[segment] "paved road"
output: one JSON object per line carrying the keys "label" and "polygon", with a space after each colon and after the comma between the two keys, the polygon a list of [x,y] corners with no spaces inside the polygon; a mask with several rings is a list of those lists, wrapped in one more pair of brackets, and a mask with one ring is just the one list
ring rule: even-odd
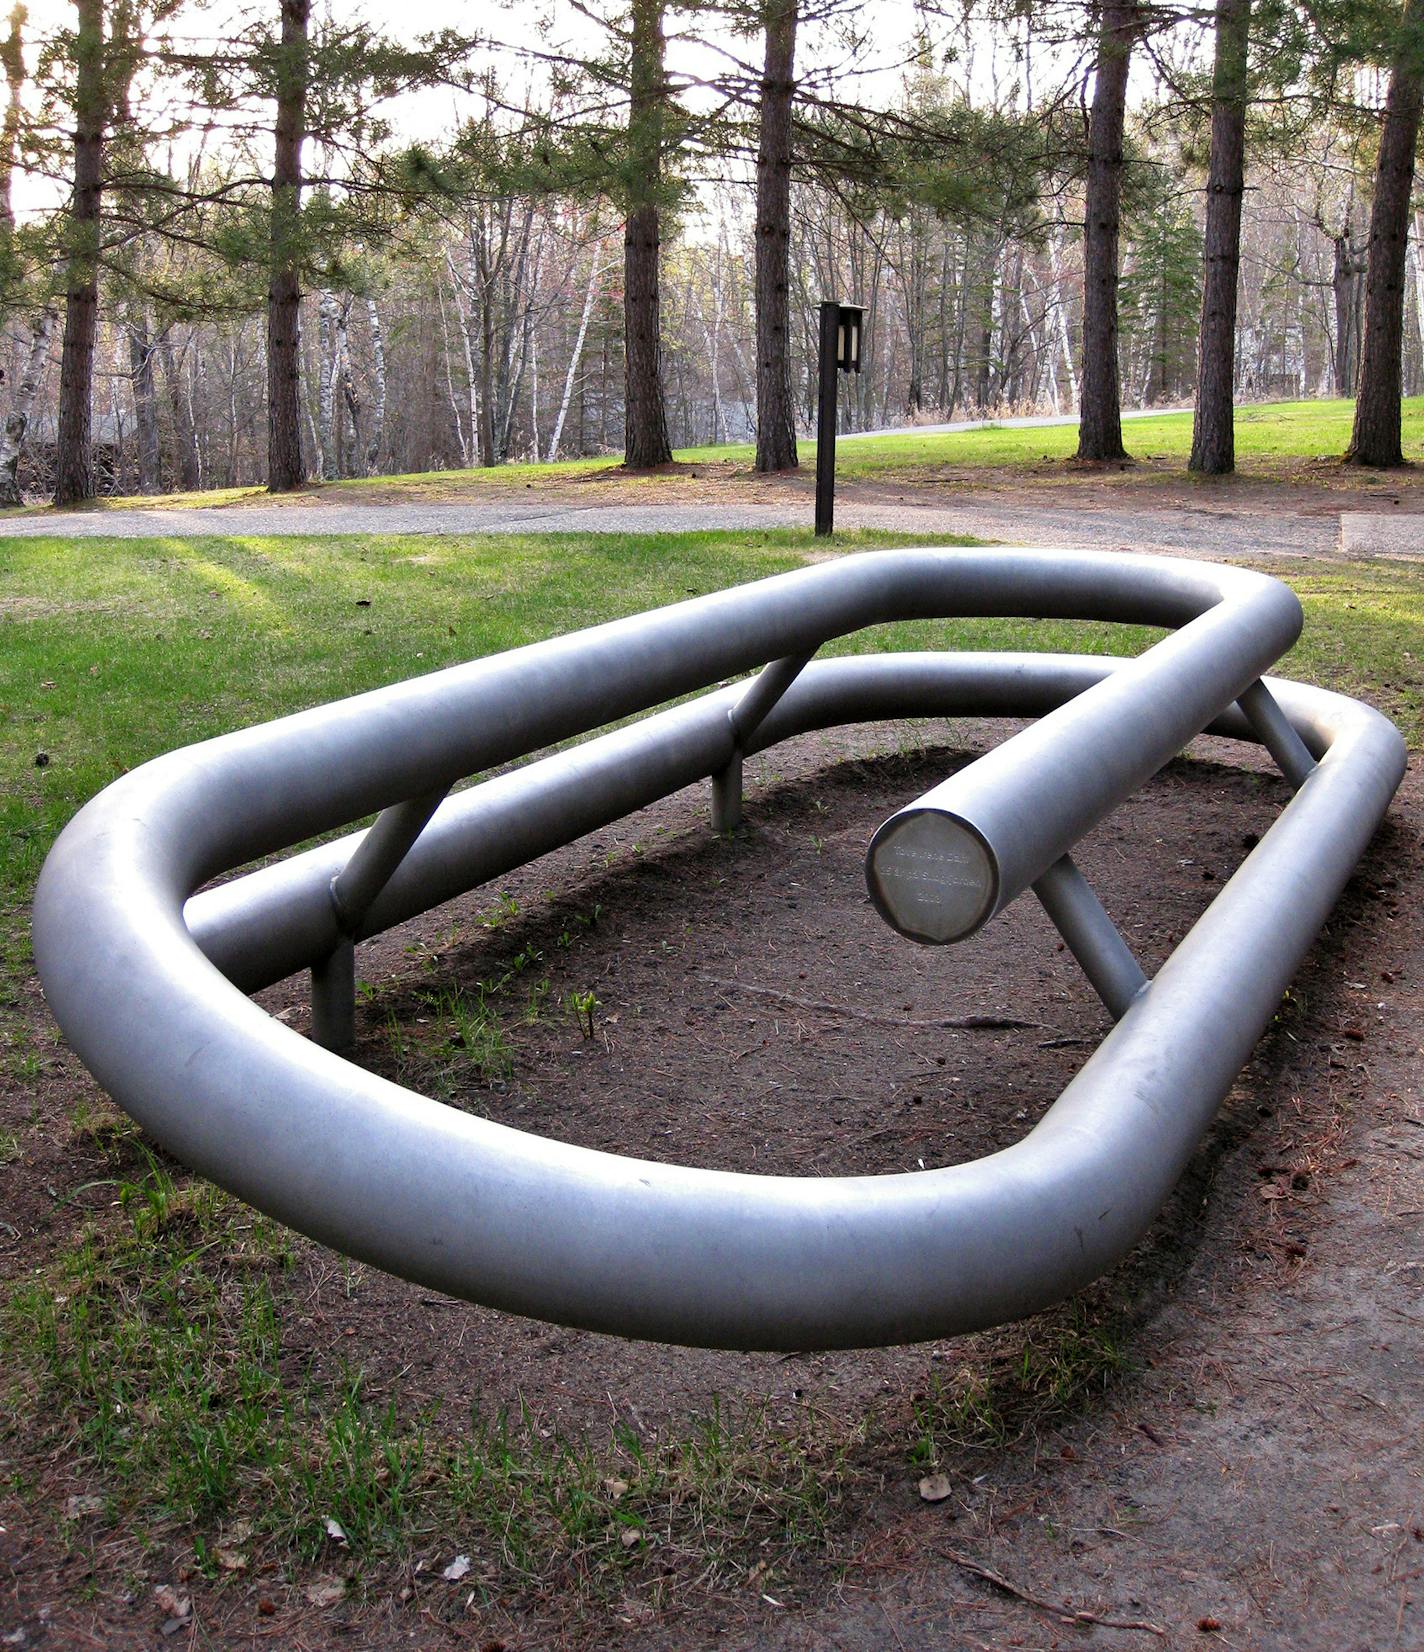
{"label": "paved road", "polygon": [[[0,535],[22,537],[227,537],[332,534],[434,534],[599,532],[644,533],[808,525],[811,504],[572,505],[557,498],[544,504],[514,498],[444,505],[409,503],[358,505],[327,503],[79,512],[13,519],[0,525]],[[963,534],[998,542],[1236,556],[1317,556],[1340,549],[1339,517],[1163,509],[1101,508],[1073,503],[1015,503],[966,495],[934,505],[841,502],[836,516],[839,526],[879,528],[920,535],[928,542],[943,534]],[[1405,522],[1421,519],[1352,517],[1364,550],[1372,521],[1393,520],[1395,544]]]}

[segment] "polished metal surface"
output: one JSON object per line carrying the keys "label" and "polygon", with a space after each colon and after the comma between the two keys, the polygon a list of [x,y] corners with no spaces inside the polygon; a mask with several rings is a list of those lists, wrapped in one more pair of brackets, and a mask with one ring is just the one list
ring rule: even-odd
{"label": "polished metal surface", "polygon": [[126,775],[79,813],[55,845],[36,890],[35,947],[45,992],[70,1043],[119,1102],[175,1156],[276,1217],[352,1255],[453,1295],[573,1325],[698,1345],[789,1349],[899,1342],[971,1329],[1026,1315],[1082,1286],[1132,1247],[1179,1176],[1389,802],[1403,769],[1403,742],[1384,717],[1338,694],[1273,680],[1269,692],[1315,764],[1271,830],[1034,1130],[986,1160],[897,1176],[766,1178],[623,1158],[532,1136],[440,1105],[352,1065],[269,1017],[243,993],[306,966],[344,982],[346,927],[365,937],[696,780],[726,771],[741,743],[730,715],[748,688],[739,682],[446,798],[409,842],[419,804],[396,815],[353,872],[365,915],[338,909],[330,892],[365,840],[359,833],[205,890],[209,881],[366,815],[440,792],[464,777],[775,660],[799,660],[833,637],[896,618],[992,614],[1114,619],[1175,629],[1135,660],[1023,655],[887,655],[813,662],[789,678],[745,743],[749,753],[813,728],[907,714],[1040,717],[881,829],[869,873],[876,904],[895,922],[897,880],[879,876],[877,856],[919,817],[933,849],[959,826],[982,848],[984,876],[931,940],[971,931],[1052,869],[1084,832],[1202,728],[1246,740],[1258,735],[1237,703],[1300,630],[1299,604],[1282,584],[1243,570],[1133,556],[995,549],[884,552],[842,559],[417,679],[172,753]]}

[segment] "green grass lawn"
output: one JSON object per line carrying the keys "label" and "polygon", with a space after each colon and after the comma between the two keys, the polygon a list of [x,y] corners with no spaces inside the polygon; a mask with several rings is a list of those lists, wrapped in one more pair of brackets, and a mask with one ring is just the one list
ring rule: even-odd
{"label": "green grass lawn", "polygon": [[[996,427],[934,436],[910,430],[887,436],[841,441],[836,452],[840,480],[928,477],[944,469],[1027,469],[1070,459],[1077,446],[1077,424],[1022,429]],[[176,509],[247,504],[299,504],[313,492],[329,497],[409,496],[427,503],[487,486],[507,487],[621,472],[621,461],[617,455],[536,465],[525,463],[482,469],[435,471],[335,481],[275,499],[258,486],[149,497],[118,497],[97,501],[85,509],[149,508]],[[1286,475],[1299,480],[1303,463],[1339,458],[1349,441],[1354,401],[1335,399],[1244,405],[1236,415],[1237,460],[1240,474],[1264,478]],[[1128,453],[1150,463],[1139,475],[1160,478],[1164,467],[1185,477],[1191,442],[1191,414],[1173,413],[1130,420],[1124,427]],[[747,443],[681,449],[673,455],[679,463],[752,467],[755,449]],[[1403,446],[1406,460],[1424,461],[1424,396],[1403,401]],[[655,496],[678,476],[655,473],[620,478],[624,485]],[[815,441],[802,440],[799,451],[803,467],[814,466]],[[0,517],[49,512],[49,506],[0,511]]]}
{"label": "green grass lawn", "polygon": [[[909,430],[891,435],[840,441],[837,448],[837,473],[841,480],[911,476],[943,467],[998,468],[1028,467],[1071,458],[1077,448],[1077,424],[1023,428],[989,427],[981,430],[932,435]],[[1270,472],[1277,463],[1339,458],[1349,443],[1354,401],[1336,399],[1244,405],[1236,414],[1237,463],[1243,473]],[[454,471],[330,483],[329,490],[355,493],[394,485],[415,488],[485,482],[524,482],[555,474],[575,476],[619,468],[617,457],[563,462],[553,466],[511,465],[490,470]],[[1173,462],[1184,470],[1191,446],[1192,414],[1172,413],[1130,420],[1124,426],[1126,447],[1135,458]],[[749,443],[679,449],[674,459],[687,464],[729,463],[750,468],[755,450]],[[1403,403],[1403,443],[1406,459],[1424,461],[1424,396]],[[802,466],[814,466],[815,442],[803,439],[798,450]],[[647,479],[655,486],[662,478]]]}
{"label": "green grass lawn", "polygon": [[[464,660],[798,566],[813,542],[803,530],[642,536],[0,540],[0,773],[0,903],[13,913],[25,901],[51,840],[73,810],[119,773],[171,747]],[[1419,572],[1402,563],[1285,570],[1299,584],[1309,615],[1305,637],[1284,669],[1367,693],[1399,714],[1412,739],[1417,727],[1424,619]],[[840,648],[991,647],[1132,651],[1150,636],[1139,629],[1008,620],[901,625],[835,645]],[[839,535],[841,548],[897,542],[886,534]]]}
{"label": "green grass lawn", "polygon": [[[1071,458],[1078,445],[1077,425],[1022,428],[991,426],[982,430],[933,435],[907,431],[885,436],[841,441],[837,448],[837,473],[842,480],[900,474],[910,476],[942,467],[1005,468],[1027,467]],[[1328,400],[1249,405],[1237,410],[1236,449],[1239,470],[1250,474],[1279,462],[1337,458],[1349,443],[1354,401]],[[1171,461],[1184,468],[1191,449],[1192,414],[1172,413],[1130,420],[1124,424],[1124,444],[1135,459]],[[1406,459],[1424,460],[1424,400],[1421,396],[1404,402],[1403,439]],[[755,451],[750,446],[683,450],[677,457],[685,461],[728,459],[751,464]],[[814,442],[801,442],[802,464],[814,463]]]}
{"label": "green grass lawn", "polygon": [[[356,1559],[406,1565],[417,1546],[456,1531],[498,1571],[497,1590],[620,1592],[644,1562],[643,1529],[669,1532],[706,1576],[736,1581],[788,1553],[823,1551],[843,1498],[874,1495],[888,1461],[922,1474],[951,1449],[1012,1441],[1036,1419],[1109,1382],[1126,1356],[1078,1304],[1033,1322],[998,1388],[948,1376],[908,1433],[829,1438],[811,1416],[797,1433],[755,1415],[723,1416],[652,1446],[564,1440],[533,1421],[476,1415],[462,1428],[366,1399],[359,1372],[295,1377],[283,1362],[283,1325],[297,1277],[292,1238],[207,1185],[176,1176],[142,1147],[135,1128],[81,1089],[67,1119],[33,1116],[0,1138],[0,1169],[22,1163],[39,1136],[64,1138],[85,1164],[102,1150],[105,1201],[42,1268],[15,1259],[0,1290],[0,1447],[22,1432],[71,1490],[96,1491],[118,1529],[181,1531],[203,1576],[220,1578],[238,1541],[295,1569],[327,1552],[323,1519],[338,1519]],[[72,811],[119,773],[171,747],[453,663],[798,566],[816,545],[804,530],[652,536],[0,540],[0,1056],[0,1078],[21,1101],[59,1059],[28,994],[27,902],[44,853]],[[1282,568],[1307,605],[1307,635],[1281,670],[1364,694],[1393,712],[1417,745],[1424,628],[1424,571],[1408,564],[1329,564]],[[1135,652],[1156,634],[1135,627],[984,620],[890,625],[834,648],[993,647]],[[32,1484],[13,1470],[0,1484],[34,1506]],[[838,549],[894,542],[890,535],[841,535]]]}

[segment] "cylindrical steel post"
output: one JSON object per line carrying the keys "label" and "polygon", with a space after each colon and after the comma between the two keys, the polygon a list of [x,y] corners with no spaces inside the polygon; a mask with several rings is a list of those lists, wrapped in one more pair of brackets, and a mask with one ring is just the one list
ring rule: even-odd
{"label": "cylindrical steel post", "polygon": [[742,748],[811,659],[814,650],[772,661],[761,671],[734,706],[729,716],[738,747]]}
{"label": "cylindrical steel post", "polygon": [[355,988],[354,941],[348,936],[343,936],[326,956],[314,963],[311,969],[311,1028],[313,1041],[338,1054],[350,1051],[355,1044]]}
{"label": "cylindrical steel post", "polygon": [[742,820],[743,753],[736,749],[727,765],[712,776],[712,793],[711,816],[713,829],[720,833],[733,831]]}
{"label": "cylindrical steel post", "polygon": [[1285,717],[1265,684],[1257,679],[1238,698],[1238,705],[1292,787],[1298,790],[1316,766],[1315,760],[1296,731]]}
{"label": "cylindrical steel post", "polygon": [[449,785],[441,785],[385,810],[361,840],[351,858],[331,882],[330,893],[340,927],[345,934],[354,935],[372,902],[378,897],[446,795]]}
{"label": "cylindrical steel post", "polygon": [[873,837],[867,857],[867,881],[874,904],[893,928],[927,945],[963,941],[1024,891],[1121,800],[1143,783],[1257,679],[1254,658],[1283,653],[1298,636],[1301,619],[1298,601],[1282,589],[1283,600],[1248,617],[1241,605],[1223,600],[1077,700],[993,750],[887,819]]}
{"label": "cylindrical steel post", "polygon": [[834,518],[835,457],[838,381],[838,356],[837,341],[840,305],[833,301],[823,301],[820,306],[819,361],[819,389],[817,434],[815,536],[828,536],[833,532]]}
{"label": "cylindrical steel post", "polygon": [[1048,868],[1032,886],[1044,909],[1114,1019],[1119,1021],[1148,981],[1123,938],[1071,856],[1065,855]]}

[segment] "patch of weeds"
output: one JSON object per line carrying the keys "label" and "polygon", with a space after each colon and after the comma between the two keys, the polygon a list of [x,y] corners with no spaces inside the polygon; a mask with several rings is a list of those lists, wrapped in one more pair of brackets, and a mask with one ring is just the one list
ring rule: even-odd
{"label": "patch of weeds", "polygon": [[490,1008],[483,984],[472,994],[452,990],[423,1000],[431,1012],[435,1039],[443,1042],[445,1054],[460,1052],[462,1061],[485,1079],[506,1079],[512,1071],[512,1057],[510,1047],[498,1018]]}
{"label": "patch of weeds", "polygon": [[391,1009],[387,1014],[384,1026],[384,1036],[394,1075],[398,1082],[405,1083],[413,1080],[419,1069],[419,1049],[410,1027],[395,1011]]}
{"label": "patch of weeds", "polygon": [[523,1020],[526,1025],[535,1025],[542,1019],[551,990],[551,980],[546,976],[530,985]]}
{"label": "patch of weeds", "polygon": [[40,1054],[28,1040],[21,1036],[9,1041],[5,1065],[6,1072],[22,1083],[32,1082],[40,1076],[43,1070],[43,1059]]}
{"label": "patch of weeds", "polygon": [[950,1379],[935,1371],[925,1393],[912,1401],[913,1425],[908,1455],[912,1468],[929,1470],[939,1467],[944,1450],[982,1450],[1005,1445],[1010,1433],[994,1384],[988,1376],[965,1367]]}
{"label": "patch of weeds", "polygon": [[912,1399],[907,1453],[916,1468],[938,1468],[945,1454],[1010,1449],[1033,1433],[1062,1421],[1132,1367],[1122,1331],[1116,1324],[1096,1322],[1080,1303],[1073,1303],[1059,1316],[1034,1322],[1020,1349],[993,1354],[984,1367],[964,1367],[951,1378],[935,1374],[925,1391]]}
{"label": "patch of weeds", "polygon": [[481,1558],[472,1585],[506,1597],[557,1588],[572,1598],[620,1598],[630,1586],[729,1581],[827,1551],[847,1492],[860,1476],[849,1451],[864,1444],[864,1429],[828,1431],[810,1411],[784,1425],[757,1408],[723,1409],[648,1439],[621,1425],[603,1437],[565,1436],[529,1411],[472,1414],[465,1427],[437,1427],[433,1412],[409,1416],[369,1395],[360,1371],[342,1367],[324,1380],[309,1369],[295,1374],[282,1340],[288,1236],[208,1185],[180,1184],[153,1163],[120,1202],[53,1263],[12,1290],[0,1313],[0,1364],[7,1391],[0,1434],[21,1437],[49,1466],[99,1491],[115,1524],[184,1533],[208,1573],[240,1531],[243,1551],[286,1565],[320,1560],[338,1523],[355,1566],[408,1559],[432,1538]]}
{"label": "patch of weeds", "polygon": [[489,911],[480,915],[479,922],[486,930],[496,930],[510,923],[518,914],[520,909],[517,901],[506,892],[500,892],[497,899],[497,905]]}
{"label": "patch of weeds", "polygon": [[428,1418],[421,1416],[409,1428],[402,1426],[393,1401],[377,1408],[364,1399],[362,1372],[346,1371],[322,1406],[320,1417],[310,1416],[313,1437],[306,1454],[293,1464],[285,1509],[287,1536],[308,1559],[316,1559],[326,1543],[325,1519],[335,1519],[351,1545],[370,1553],[388,1553],[401,1547],[419,1527],[430,1440]]}
{"label": "patch of weeds", "polygon": [[449,1492],[463,1518],[461,1543],[506,1574],[527,1582],[544,1581],[576,1563],[583,1586],[595,1594],[627,1587],[629,1572],[666,1576],[680,1566],[696,1568],[705,1583],[745,1575],[753,1561],[762,1571],[810,1548],[824,1548],[852,1478],[847,1443],[778,1430],[759,1407],[732,1415],[714,1400],[712,1409],[681,1433],[646,1441],[626,1425],[616,1428],[606,1448],[541,1429],[530,1412],[473,1415],[469,1434],[451,1456]]}
{"label": "patch of weeds", "polygon": [[586,932],[597,928],[602,911],[601,903],[596,902],[588,913],[573,913],[555,941],[558,949],[568,949],[572,947],[581,931]]}
{"label": "patch of weeds", "polygon": [[135,1492],[167,1514],[192,1521],[224,1507],[250,1478],[269,1471],[282,1439],[272,1428],[271,1401],[281,1390],[275,1304],[268,1275],[288,1261],[284,1231],[260,1219],[239,1225],[240,1208],[207,1183],[181,1187],[150,1158],[147,1175],[120,1188],[121,1220],[107,1232],[93,1227],[46,1272],[14,1289],[0,1319],[0,1364],[15,1374],[23,1392],[16,1416],[29,1409],[28,1427],[64,1445],[120,1495]]}
{"label": "patch of weeds", "polygon": [[87,1146],[110,1160],[118,1161],[140,1150],[140,1135],[138,1127],[132,1120],[104,1098],[81,1093],[69,1112],[70,1135],[73,1142]]}
{"label": "patch of weeds", "polygon": [[19,1137],[14,1132],[0,1131],[0,1167],[4,1167],[18,1160],[21,1155],[21,1146]]}

